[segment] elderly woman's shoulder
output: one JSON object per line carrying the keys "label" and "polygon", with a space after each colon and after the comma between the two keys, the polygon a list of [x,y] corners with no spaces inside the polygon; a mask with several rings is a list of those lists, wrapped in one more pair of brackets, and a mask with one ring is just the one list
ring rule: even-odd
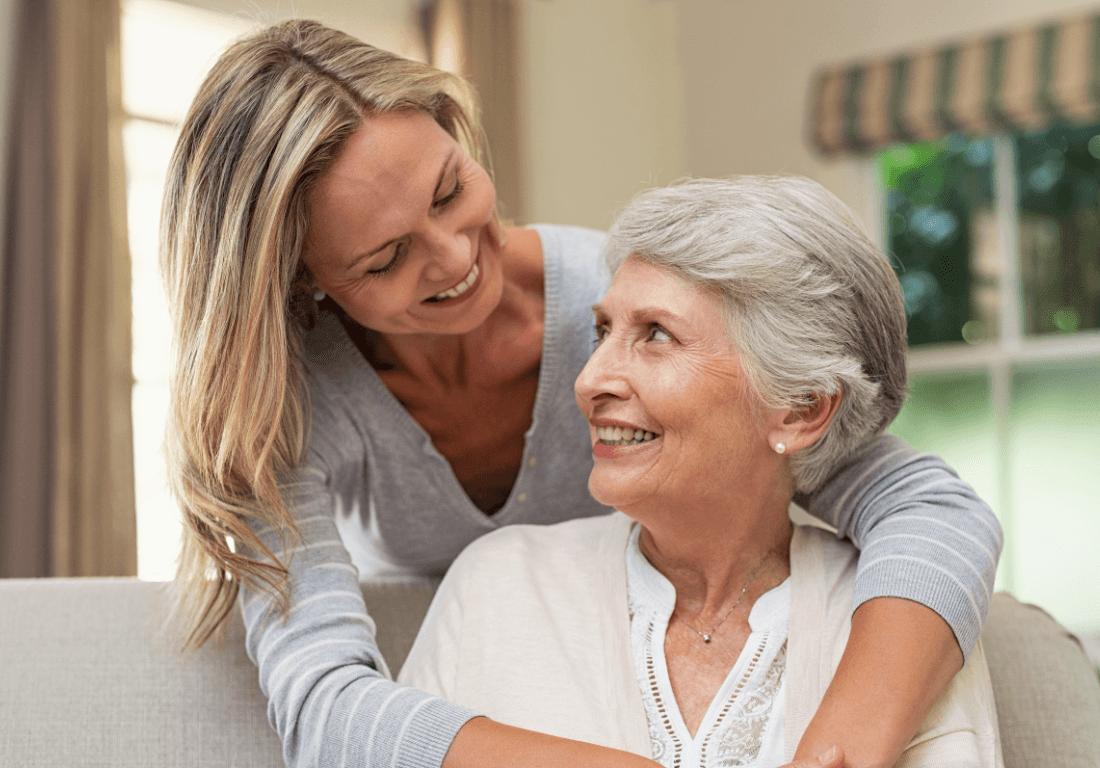
{"label": "elderly woman's shoulder", "polygon": [[488,557],[535,556],[547,556],[554,557],[577,554],[599,547],[606,537],[619,534],[625,544],[632,521],[620,512],[570,520],[550,525],[528,524],[506,525],[478,539],[466,547],[454,564],[458,565],[464,560]]}
{"label": "elderly woman's shoulder", "polygon": [[620,512],[575,520],[549,525],[507,525],[480,538],[467,546],[451,566],[447,578],[468,580],[481,578],[494,579],[506,574],[510,576],[520,575],[539,580],[576,576],[583,577],[583,571],[600,567],[617,551],[623,552],[633,522]]}
{"label": "elderly woman's shoulder", "polygon": [[833,530],[814,525],[803,525],[795,524],[793,530],[791,549],[792,564],[798,560],[813,562],[816,567],[825,569],[831,573],[841,574],[850,571],[854,574],[854,568],[858,560],[859,550],[848,540],[839,538]]}

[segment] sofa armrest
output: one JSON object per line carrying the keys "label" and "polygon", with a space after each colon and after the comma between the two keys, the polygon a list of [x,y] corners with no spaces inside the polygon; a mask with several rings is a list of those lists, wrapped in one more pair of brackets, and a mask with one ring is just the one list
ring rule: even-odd
{"label": "sofa armrest", "polygon": [[168,600],[166,585],[131,579],[60,579],[0,580],[0,764],[7,766],[105,766],[132,768],[232,765],[241,768],[282,768],[281,742],[267,721],[266,702],[258,686],[256,670],[246,655],[241,621],[234,616],[222,645],[209,644],[195,654],[181,655],[178,639],[164,633]]}
{"label": "sofa armrest", "polygon": [[439,579],[409,577],[397,580],[373,581],[360,584],[365,604],[376,625],[376,639],[381,653],[394,677],[398,675],[412,646],[424,617],[439,583]]}
{"label": "sofa armrest", "polygon": [[981,641],[987,655],[997,710],[1005,768],[1041,768],[1047,766],[1100,766],[1100,682],[1079,641],[1038,606],[1022,603],[1008,593],[996,593],[993,598]]}

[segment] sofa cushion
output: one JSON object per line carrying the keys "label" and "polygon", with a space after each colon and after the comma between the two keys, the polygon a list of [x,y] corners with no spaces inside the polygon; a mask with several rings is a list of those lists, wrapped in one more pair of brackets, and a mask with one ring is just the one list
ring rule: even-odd
{"label": "sofa cushion", "polygon": [[[165,632],[167,585],[124,579],[0,580],[0,766],[118,766],[125,768],[232,765],[243,768],[283,766],[280,743],[268,720],[255,669],[244,650],[243,628],[239,618],[230,622],[225,642],[185,656],[177,652],[178,640]],[[1072,768],[1100,766],[1100,683],[1076,639],[1043,611],[1003,593],[994,596],[990,616],[982,636],[994,688],[1006,768]],[[403,663],[436,585],[428,580],[364,584],[364,599],[377,624],[379,647],[395,674]]]}
{"label": "sofa cushion", "polygon": [[[118,578],[0,580],[0,766],[116,766],[133,768],[231,765],[237,768],[283,767],[279,738],[268,722],[265,699],[259,688],[256,670],[245,651],[244,629],[238,616],[228,623],[225,639],[186,656],[178,652],[179,638],[165,629],[170,585]],[[378,625],[378,646],[395,674],[407,655],[437,583],[427,578],[363,585],[364,599]]]}
{"label": "sofa cushion", "polygon": [[1100,766],[1100,682],[1079,641],[1044,611],[1036,606],[1019,602],[1010,594],[1001,592],[994,595],[982,638],[994,690],[1005,768],[1078,768]]}
{"label": "sofa cushion", "polygon": [[267,720],[265,699],[258,687],[256,671],[244,651],[243,628],[239,620],[231,622],[223,648],[212,646],[183,657],[163,633],[167,605],[165,585],[126,579],[0,580],[0,753],[0,764],[24,766],[111,766],[135,768],[230,765],[245,768],[276,768],[283,765],[280,742]]}

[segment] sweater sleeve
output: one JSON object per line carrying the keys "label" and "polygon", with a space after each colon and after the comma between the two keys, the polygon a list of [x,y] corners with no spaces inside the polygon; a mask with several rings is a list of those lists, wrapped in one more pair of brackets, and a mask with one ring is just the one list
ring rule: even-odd
{"label": "sweater sleeve", "polygon": [[840,464],[823,486],[810,495],[798,495],[795,500],[815,517],[837,528],[837,533],[860,548],[853,608],[877,596],[901,597],[920,602],[940,614],[951,627],[966,659],[977,641],[987,613],[1003,539],[1001,528],[989,506],[938,457],[919,453],[895,436],[882,435],[865,444]]}
{"label": "sweater sleeve", "polygon": [[443,700],[393,682],[375,643],[374,623],[367,613],[358,583],[358,573],[339,537],[323,472],[303,467],[293,491],[289,492],[302,537],[284,551],[283,537],[272,529],[258,531],[265,544],[284,561],[289,557],[291,609],[285,620],[269,597],[241,588],[241,605],[247,631],[247,651],[259,670],[260,685],[268,700],[269,719],[280,735],[287,766],[438,768],[458,730],[476,713]]}

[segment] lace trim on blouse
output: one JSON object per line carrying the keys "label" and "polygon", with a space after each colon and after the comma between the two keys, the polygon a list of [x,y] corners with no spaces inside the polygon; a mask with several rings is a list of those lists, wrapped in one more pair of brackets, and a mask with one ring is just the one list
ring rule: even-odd
{"label": "lace trim on blouse", "polygon": [[635,526],[628,545],[627,563],[632,642],[636,673],[648,722],[654,760],[667,768],[731,768],[735,766],[775,766],[783,763],[784,679],[790,604],[789,580],[759,597],[748,619],[752,632],[744,648],[708,710],[694,738],[685,725],[671,689],[664,652],[665,633],[676,600],[671,584],[644,558],[637,544],[640,527]]}

